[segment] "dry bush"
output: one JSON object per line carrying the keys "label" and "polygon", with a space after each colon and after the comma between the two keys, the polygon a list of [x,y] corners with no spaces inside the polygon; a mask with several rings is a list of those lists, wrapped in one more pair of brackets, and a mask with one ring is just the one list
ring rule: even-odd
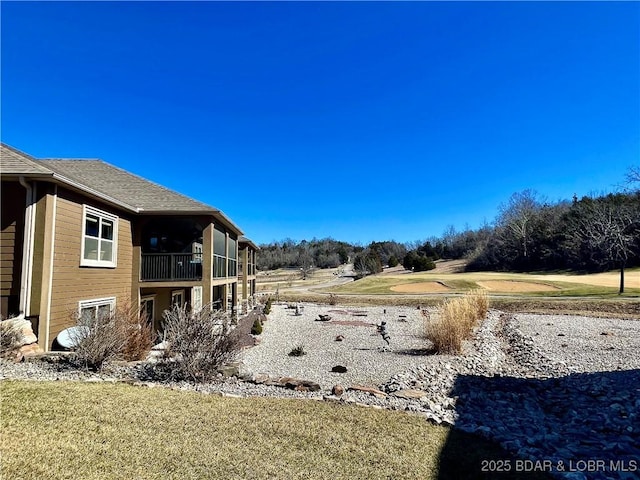
{"label": "dry bush", "polygon": [[119,359],[129,361],[145,359],[154,343],[153,327],[143,318],[138,308],[127,306],[116,308],[110,315],[95,319],[80,319],[78,324],[85,328],[74,331],[73,340],[76,345],[74,352],[74,360],[86,369],[99,370],[108,361]]}
{"label": "dry bush", "polygon": [[164,335],[166,346],[162,365],[171,380],[187,380],[205,382],[210,380],[218,374],[217,369],[235,358],[239,350],[239,336],[236,330],[230,329],[230,319],[226,313],[216,310],[210,310],[209,305],[205,305],[199,312],[188,311],[186,307],[175,306],[165,313],[164,328]]}
{"label": "dry bush", "polygon": [[460,353],[462,349],[462,342],[470,338],[478,322],[485,317],[488,311],[488,298],[485,291],[475,290],[470,292],[463,297],[445,300],[438,309],[435,321],[425,317],[424,336],[433,343],[434,350],[439,353]]}
{"label": "dry bush", "polygon": [[331,293],[329,294],[328,303],[329,305],[334,306],[338,304],[338,298],[336,294]]}
{"label": "dry bush", "polygon": [[152,323],[147,321],[143,313],[138,308],[130,307],[120,309],[117,313],[125,327],[125,343],[122,350],[122,358],[127,361],[137,361],[145,359],[153,346],[156,337],[154,333]]}
{"label": "dry bush", "polygon": [[71,336],[75,346],[74,350],[73,361],[88,370],[100,370],[106,362],[119,358],[126,343],[126,327],[121,318],[116,314],[110,314],[91,319],[80,319],[78,323],[81,328],[74,331]]}

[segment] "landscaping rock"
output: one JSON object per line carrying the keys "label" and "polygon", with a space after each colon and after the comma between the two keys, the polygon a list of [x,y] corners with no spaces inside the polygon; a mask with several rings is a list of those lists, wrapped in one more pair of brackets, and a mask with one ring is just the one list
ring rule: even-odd
{"label": "landscaping rock", "polygon": [[7,346],[7,351],[11,351],[16,350],[23,346],[33,344],[37,342],[37,338],[32,329],[31,322],[23,317],[17,317],[0,321],[0,333],[4,339],[4,337],[9,338],[12,340],[11,344]]}
{"label": "landscaping rock", "polygon": [[355,385],[354,386],[350,386],[348,390],[357,391],[361,392],[368,393],[379,398],[383,398],[388,397],[386,393],[376,388],[367,386]]}
{"label": "landscaping rock", "polygon": [[346,373],[347,371],[347,367],[341,365],[337,365],[333,367],[332,366],[331,372],[338,373]]}
{"label": "landscaping rock", "polygon": [[427,392],[422,390],[408,389],[404,389],[402,390],[396,391],[391,394],[394,396],[410,400],[413,399],[417,400],[423,398],[427,396]]}
{"label": "landscaping rock", "polygon": [[284,387],[298,391],[309,392],[313,392],[320,391],[321,388],[320,385],[314,382],[298,379],[289,379],[284,383]]}
{"label": "landscaping rock", "polygon": [[332,387],[332,395],[339,397],[343,395],[345,391],[344,387],[342,385],[338,384],[337,384]]}

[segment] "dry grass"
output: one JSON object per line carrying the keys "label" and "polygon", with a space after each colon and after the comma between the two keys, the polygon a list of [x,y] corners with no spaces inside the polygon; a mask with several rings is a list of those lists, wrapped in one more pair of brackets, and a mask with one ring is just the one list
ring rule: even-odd
{"label": "dry grass", "polygon": [[485,317],[488,311],[488,297],[485,290],[473,290],[461,298],[452,298],[445,300],[438,309],[435,320],[425,319],[424,334],[426,338],[432,342],[434,350],[439,353],[460,353],[462,349],[462,342],[470,337],[479,321]]}
{"label": "dry grass", "polygon": [[481,460],[511,458],[503,450],[479,438],[432,425],[419,416],[321,402],[262,398],[229,398],[158,388],[150,389],[125,385],[65,382],[4,382],[0,383],[3,408],[0,413],[0,478],[47,479],[226,479],[415,479],[480,478]]}

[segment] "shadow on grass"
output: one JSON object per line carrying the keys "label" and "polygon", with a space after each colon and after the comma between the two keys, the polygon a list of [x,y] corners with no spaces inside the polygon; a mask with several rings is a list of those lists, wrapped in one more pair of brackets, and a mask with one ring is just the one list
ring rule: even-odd
{"label": "shadow on grass", "polygon": [[[575,374],[553,379],[532,379],[508,377],[484,377],[472,375],[459,375],[450,395],[458,397],[456,408],[459,417],[457,425],[492,442],[494,449],[489,445],[487,451],[465,452],[469,437],[458,430],[452,430],[441,453],[441,465],[439,478],[545,478],[549,472],[580,472],[590,479],[621,478],[637,478],[640,468],[640,370],[619,371]],[[532,471],[537,465],[539,472]]]}

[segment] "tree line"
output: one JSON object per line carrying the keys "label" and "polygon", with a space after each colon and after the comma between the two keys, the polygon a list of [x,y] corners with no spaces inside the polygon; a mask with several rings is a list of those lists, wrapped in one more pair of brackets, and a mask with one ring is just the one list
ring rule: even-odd
{"label": "tree line", "polygon": [[640,265],[640,167],[631,167],[627,173],[625,190],[615,193],[602,194],[551,202],[532,190],[514,193],[507,201],[499,206],[495,220],[476,229],[466,229],[460,232],[449,226],[441,236],[418,242],[402,243],[391,241],[373,242],[364,247],[330,239],[295,242],[289,239],[262,246],[258,258],[258,267],[263,270],[286,267],[321,268],[336,267],[350,261],[359,275],[378,273],[386,266],[402,265],[409,270],[422,271],[435,268],[435,259],[467,259],[467,271],[535,271],[568,270],[584,272],[596,272],[619,268],[621,272],[621,288],[624,287],[624,268]]}

